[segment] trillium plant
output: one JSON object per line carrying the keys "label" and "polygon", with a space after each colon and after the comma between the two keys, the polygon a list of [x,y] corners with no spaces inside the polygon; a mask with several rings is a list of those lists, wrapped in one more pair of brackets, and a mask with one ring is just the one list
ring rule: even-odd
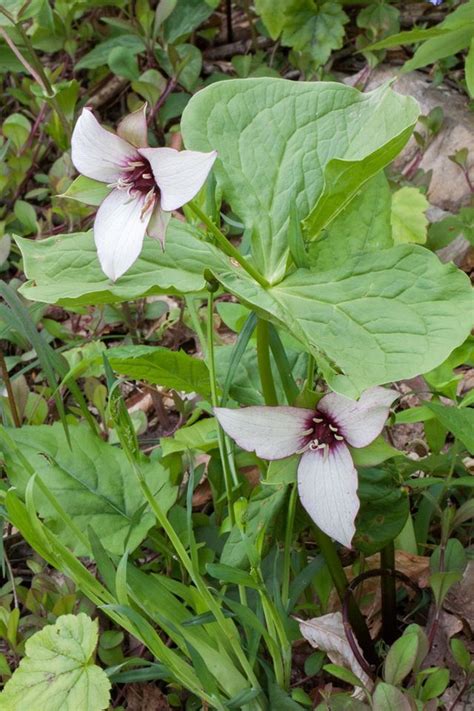
{"label": "trillium plant", "polygon": [[348,445],[359,448],[369,445],[381,432],[388,415],[390,406],[398,396],[397,392],[381,388],[374,388],[363,393],[359,401],[355,402],[337,393],[330,393],[322,397],[315,410],[289,407],[249,407],[241,409],[215,408],[215,415],[223,428],[244,450],[253,451],[260,457],[267,460],[278,460],[294,454],[302,454],[298,469],[298,489],[302,504],[316,524],[327,534],[349,548],[355,531],[354,521],[360,506],[357,494],[358,477]]}
{"label": "trillium plant", "polygon": [[[400,205],[409,188],[394,188],[384,171],[409,141],[420,113],[416,101],[385,86],[367,94],[337,82],[308,82],[259,77],[213,82],[189,99],[179,125],[184,150],[172,150],[167,133],[155,134],[145,105],[119,121],[116,134],[100,124],[90,108],[82,108],[72,131],[71,159],[79,174],[63,195],[97,209],[78,207],[91,230],[37,240],[18,237],[27,279],[20,291],[29,300],[77,309],[78,315],[93,307],[104,321],[113,305],[115,319],[121,305],[129,330],[90,345],[79,365],[58,371],[60,383],[85,410],[84,422],[60,435],[62,445],[49,445],[50,425],[35,448],[22,429],[0,442],[13,480],[5,498],[12,524],[28,538],[43,525],[40,553],[51,565],[63,570],[96,605],[140,642],[161,665],[156,674],[188,690],[207,708],[259,710],[302,707],[291,697],[293,643],[302,638],[295,619],[324,613],[330,580],[339,598],[338,624],[366,675],[372,678],[380,667],[376,634],[389,644],[401,633],[395,585],[395,545],[417,552],[407,492],[416,466],[395,448],[386,425],[400,415],[400,381],[452,371],[472,327],[472,295],[468,277],[451,263],[443,263],[404,219]],[[370,633],[342,564],[380,555],[382,630]],[[150,426],[153,455],[141,448],[139,421],[122,400],[117,374],[151,390],[159,423]],[[102,365],[108,396],[93,396],[94,409],[84,408],[78,378],[96,379]],[[444,406],[438,401],[423,401],[423,419],[432,423]],[[36,500],[25,476],[38,466]],[[94,575],[78,560],[95,553]],[[81,497],[64,495],[83,478]],[[466,413],[467,407],[450,408],[450,422]],[[442,472],[457,475],[449,457]],[[174,409],[170,418],[162,407],[165,399]],[[29,521],[36,502],[41,517]],[[204,508],[194,503],[204,491]]]}

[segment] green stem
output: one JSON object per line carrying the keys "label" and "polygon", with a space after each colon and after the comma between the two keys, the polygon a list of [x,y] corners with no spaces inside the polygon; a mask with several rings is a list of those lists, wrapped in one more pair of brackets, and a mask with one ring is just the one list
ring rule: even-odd
{"label": "green stem", "polygon": [[285,535],[285,541],[283,567],[283,574],[282,591],[281,596],[283,609],[287,612],[289,597],[290,574],[291,560],[291,551],[293,535],[293,531],[297,499],[297,488],[296,484],[293,484],[290,495],[287,514],[287,519]]}
{"label": "green stem", "polygon": [[21,427],[21,420],[19,415],[13,390],[7,367],[3,353],[0,350],[0,374],[5,385],[8,400],[13,421],[15,427],[17,428]]}
{"label": "green stem", "polygon": [[264,399],[267,406],[274,406],[278,404],[278,400],[273,379],[272,369],[271,371],[270,351],[269,322],[258,318],[257,325],[257,356],[258,366]]}
{"label": "green stem", "polygon": [[[315,539],[318,545],[327,565],[338,595],[342,603],[345,597],[348,581],[334,543],[325,533],[315,526],[314,531]],[[353,630],[359,644],[368,662],[373,663],[377,662],[373,643],[366,622],[359,608],[352,595],[349,602],[349,619]]]}
{"label": "green stem", "polygon": [[[207,361],[210,375],[211,397],[211,402],[214,409],[219,404],[217,390],[215,366],[213,316],[214,309],[213,293],[209,292],[208,302],[207,325]],[[225,440],[223,431],[219,424],[217,424],[218,443],[223,470],[225,487],[228,506],[228,514],[232,527],[235,523],[232,489],[232,478],[228,460]]]}
{"label": "green stem", "polygon": [[192,201],[187,205],[195,215],[203,222],[214,237],[222,250],[222,251],[239,263],[247,273],[264,288],[268,288],[269,284],[265,278],[249,263],[231,243],[208,216]]}
{"label": "green stem", "polygon": [[[390,645],[394,642],[397,637],[396,608],[396,580],[394,575],[385,575],[381,577],[382,615],[382,635],[385,642]],[[395,552],[394,541],[392,540],[380,551],[380,557],[381,567],[390,571],[395,571]]]}

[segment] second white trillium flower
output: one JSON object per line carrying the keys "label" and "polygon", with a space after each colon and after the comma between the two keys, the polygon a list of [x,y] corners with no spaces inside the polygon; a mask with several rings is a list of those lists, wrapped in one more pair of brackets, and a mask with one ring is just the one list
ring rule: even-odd
{"label": "second white trillium flower", "polygon": [[301,501],[310,516],[323,531],[345,546],[350,547],[355,531],[355,520],[360,504],[357,494],[358,478],[348,445],[359,449],[368,445],[381,433],[388,415],[390,406],[398,396],[397,392],[379,387],[374,387],[364,392],[357,402],[336,393],[330,393],[322,397],[315,410],[291,407],[269,407],[253,406],[240,409],[215,408],[214,412],[224,431],[233,438],[242,449],[255,452],[260,458],[268,460],[279,460],[298,453],[303,453],[298,467],[298,488]]}
{"label": "second white trillium flower", "polygon": [[115,280],[127,271],[139,256],[145,234],[164,242],[166,227],[170,212],[184,205],[196,195],[204,183],[216,158],[216,152],[203,153],[189,150],[178,151],[171,148],[149,148],[147,141],[147,126],[144,108],[124,118],[117,128],[117,135],[102,127],[88,108],[84,109],[75,126],[72,137],[72,161],[77,170],[85,176],[110,185],[113,189],[100,205],[94,224],[94,237],[101,266],[104,272],[110,279]]}

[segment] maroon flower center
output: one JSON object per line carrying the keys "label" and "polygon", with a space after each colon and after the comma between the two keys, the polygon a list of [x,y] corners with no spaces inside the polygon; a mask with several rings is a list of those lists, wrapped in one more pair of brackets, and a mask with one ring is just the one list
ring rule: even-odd
{"label": "maroon flower center", "polygon": [[312,451],[321,450],[326,454],[331,448],[335,447],[340,443],[344,441],[344,437],[339,432],[339,427],[335,421],[329,416],[320,412],[316,409],[313,415],[307,420],[307,428],[305,432],[306,439],[304,448]]}
{"label": "maroon flower center", "polygon": [[146,158],[139,156],[134,160],[130,161],[124,169],[123,173],[116,186],[120,189],[127,190],[129,193],[138,192],[144,195],[150,195],[159,194],[159,190],[153,175],[153,171],[149,162]]}

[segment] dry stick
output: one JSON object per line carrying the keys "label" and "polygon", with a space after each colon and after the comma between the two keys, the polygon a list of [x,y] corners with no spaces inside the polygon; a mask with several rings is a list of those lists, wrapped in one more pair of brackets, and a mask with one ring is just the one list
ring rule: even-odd
{"label": "dry stick", "polygon": [[229,43],[233,42],[233,35],[232,12],[232,0],[226,0],[226,16],[227,36],[227,40]]}
{"label": "dry stick", "polygon": [[4,356],[3,352],[0,351],[0,370],[6,389],[11,412],[15,427],[21,427],[21,422],[16,405],[15,399],[13,391]]}

